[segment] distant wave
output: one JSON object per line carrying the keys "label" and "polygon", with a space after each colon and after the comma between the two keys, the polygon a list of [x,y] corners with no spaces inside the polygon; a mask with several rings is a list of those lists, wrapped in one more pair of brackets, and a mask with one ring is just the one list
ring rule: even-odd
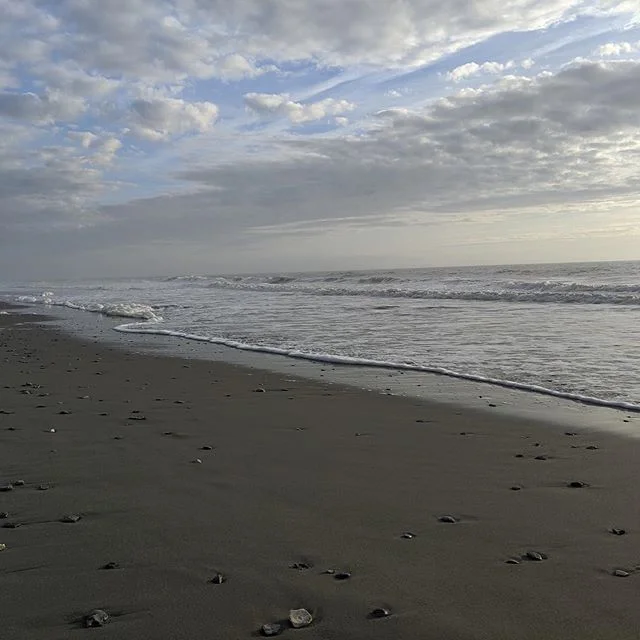
{"label": "distant wave", "polygon": [[168,336],[221,345],[245,351],[268,353],[298,359],[343,365],[363,366],[397,370],[404,370],[422,372],[440,375],[550,396],[587,404],[635,412],[640,412],[640,404],[622,401],[608,400],[581,394],[560,391],[537,385],[522,383],[456,371],[441,367],[422,365],[412,362],[394,362],[321,353],[310,353],[270,346],[259,345],[218,337],[211,337],[155,327],[147,324],[132,323],[116,326],[115,330],[120,332]]}
{"label": "distant wave", "polygon": [[[640,286],[632,285],[588,285],[576,283],[539,282],[525,283],[507,282],[498,287],[469,288],[461,289],[403,287],[387,287],[329,286],[301,281],[288,281],[274,286],[274,282],[250,280],[235,281],[219,277],[208,282],[206,286],[212,289],[229,289],[260,292],[295,292],[308,295],[325,296],[365,296],[379,298],[483,301],[525,303],[594,304],[627,305],[640,305]],[[366,284],[383,284],[387,281],[378,278],[376,282],[368,278]]]}

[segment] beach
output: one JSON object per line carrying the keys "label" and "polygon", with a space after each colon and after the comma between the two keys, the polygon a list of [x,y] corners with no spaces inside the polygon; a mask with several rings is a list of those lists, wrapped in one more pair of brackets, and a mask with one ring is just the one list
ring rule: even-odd
{"label": "beach", "polygon": [[[362,390],[216,362],[139,354],[70,336],[5,306],[11,313],[0,316],[0,485],[13,489],[1,492],[0,567],[3,582],[2,639],[60,640],[88,635],[122,639],[252,638],[264,624],[286,620],[291,609],[306,608],[315,620],[305,629],[284,628],[283,636],[315,639],[421,638],[427,640],[638,638],[640,578],[640,512],[636,503],[640,441],[589,430],[566,430],[554,424]],[[108,612],[111,621],[100,629],[83,629],[83,616],[97,608]],[[381,619],[370,614],[381,607],[391,614]],[[75,522],[60,522],[68,515],[82,516]],[[536,552],[541,559],[526,559],[527,552]]]}

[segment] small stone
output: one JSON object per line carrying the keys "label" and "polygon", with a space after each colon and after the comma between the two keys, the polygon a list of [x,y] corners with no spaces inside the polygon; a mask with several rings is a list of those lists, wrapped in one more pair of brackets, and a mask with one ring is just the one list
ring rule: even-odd
{"label": "small stone", "polygon": [[527,559],[533,561],[542,561],[547,559],[546,555],[540,552],[534,551],[527,551],[524,556]]}
{"label": "small stone", "polygon": [[109,615],[105,611],[97,609],[84,616],[84,626],[88,628],[93,627],[102,627],[110,621]]}
{"label": "small stone", "polygon": [[143,421],[147,419],[146,416],[138,415],[132,415],[127,418],[130,420]]}
{"label": "small stone", "polygon": [[610,531],[611,534],[620,536],[626,534],[626,530],[625,529],[617,528],[611,528]]}
{"label": "small stone", "polygon": [[568,487],[573,488],[583,488],[589,486],[587,483],[580,481],[572,481],[567,484]]}
{"label": "small stone", "polygon": [[510,558],[506,560],[507,565],[508,564],[512,564],[515,565],[520,564],[520,560],[516,558]]}
{"label": "small stone", "polygon": [[391,612],[388,608],[382,607],[378,608],[376,608],[371,611],[370,616],[370,617],[375,618],[382,618],[391,616]]}
{"label": "small stone", "polygon": [[284,629],[282,624],[276,623],[268,623],[261,626],[261,631],[262,635],[267,636],[267,637],[280,635]]}
{"label": "small stone", "polygon": [[456,518],[450,515],[443,515],[438,518],[439,522],[444,523],[449,523],[451,524],[459,522]]}
{"label": "small stone", "polygon": [[329,575],[333,575],[337,572],[333,569],[328,569],[323,572],[323,573]]}
{"label": "small stone", "polygon": [[524,458],[524,455],[522,454],[515,454],[515,457],[518,458]]}
{"label": "small stone", "polygon": [[0,492],[8,492],[13,490],[13,485],[9,484],[8,485],[0,486]]}
{"label": "small stone", "polygon": [[204,446],[200,447],[201,450],[205,450],[208,451],[213,450],[213,447],[209,445],[202,445]]}
{"label": "small stone", "polygon": [[63,516],[60,520],[60,522],[67,523],[75,523],[81,520],[82,516],[77,514],[70,514]]}
{"label": "small stone", "polygon": [[565,434],[567,436],[576,436],[578,435],[577,432],[566,431]]}
{"label": "small stone", "polygon": [[37,487],[38,490],[43,491],[49,490],[50,486],[51,485],[43,484],[42,484]]}
{"label": "small stone", "polygon": [[197,458],[193,460],[192,459],[192,463],[197,464],[202,464],[202,460],[198,458]]}
{"label": "small stone", "polygon": [[6,544],[0,543],[0,551],[5,550],[6,548]]}
{"label": "small stone", "polygon": [[409,532],[403,532],[400,537],[404,539],[412,539],[417,536],[416,535],[416,534]]}
{"label": "small stone", "polygon": [[220,573],[216,573],[210,581],[213,584],[222,584],[226,581],[226,577],[222,574]]}
{"label": "small stone", "polygon": [[590,445],[586,447],[584,447],[588,450],[597,450],[600,448],[596,445]]}
{"label": "small stone", "polygon": [[523,486],[515,484],[517,485],[512,485],[510,488],[510,490],[514,491],[518,491],[522,489],[522,487]]}
{"label": "small stone", "polygon": [[295,570],[302,571],[307,570],[312,568],[312,565],[308,563],[304,562],[297,562],[290,565],[290,568]]}
{"label": "small stone", "polygon": [[9,515],[8,512],[4,511],[2,512],[0,512],[0,519],[4,519],[8,518]]}
{"label": "small stone", "polygon": [[71,414],[71,411],[65,410],[61,410],[57,413],[60,415],[67,415]]}
{"label": "small stone", "polygon": [[613,571],[613,575],[616,577],[628,577],[630,574],[630,572],[621,569],[617,569]]}
{"label": "small stone", "polygon": [[289,615],[289,620],[292,627],[296,628],[300,628],[305,627],[310,625],[313,620],[311,613],[307,610],[303,608],[299,609],[294,609],[290,610]]}
{"label": "small stone", "polygon": [[116,562],[111,561],[101,567],[102,570],[111,570],[118,569],[120,565]]}
{"label": "small stone", "polygon": [[343,581],[351,578],[351,573],[349,572],[341,572],[334,575],[335,580]]}
{"label": "small stone", "polygon": [[26,485],[24,480],[17,480],[12,483],[12,485],[17,487]]}
{"label": "small stone", "polygon": [[534,458],[537,460],[546,460],[549,458],[545,455],[539,455]]}
{"label": "small stone", "polygon": [[257,388],[253,390],[253,391],[257,393],[263,393],[267,391],[263,388]]}
{"label": "small stone", "polygon": [[3,528],[12,529],[16,529],[20,527],[21,525],[21,523],[13,522],[8,522],[3,525]]}
{"label": "small stone", "polygon": [[51,433],[56,433],[56,429],[54,428],[50,428],[49,431]]}

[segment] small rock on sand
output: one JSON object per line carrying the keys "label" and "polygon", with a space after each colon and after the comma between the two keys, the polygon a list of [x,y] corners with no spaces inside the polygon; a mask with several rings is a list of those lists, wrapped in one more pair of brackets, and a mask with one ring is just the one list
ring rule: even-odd
{"label": "small rock on sand", "polygon": [[213,450],[213,447],[209,445],[204,445],[199,449],[209,451]]}
{"label": "small rock on sand", "polygon": [[9,515],[8,512],[4,511],[2,512],[0,512],[0,519],[4,519],[8,518]]}
{"label": "small rock on sand", "polygon": [[191,462],[195,464],[202,464],[202,460],[198,458],[195,459],[191,461]]}
{"label": "small rock on sand", "polygon": [[6,545],[2,543],[0,543],[0,551],[2,551],[6,549]]}
{"label": "small rock on sand", "polygon": [[67,523],[75,523],[81,520],[82,516],[77,514],[70,514],[63,516],[60,520],[60,522]]}
{"label": "small rock on sand", "polygon": [[375,618],[382,618],[391,616],[391,612],[388,608],[384,607],[380,607],[372,610],[370,614],[370,617]]}
{"label": "small rock on sand", "polygon": [[283,631],[283,625],[278,623],[268,623],[261,626],[261,631],[262,635],[268,637],[280,635]]}
{"label": "small rock on sand", "polygon": [[18,487],[26,485],[24,480],[17,480],[12,483],[14,487]]}
{"label": "small rock on sand", "polygon": [[626,530],[619,528],[615,528],[615,527],[610,529],[610,533],[614,535],[618,535],[619,536],[624,535],[626,534]]}
{"label": "small rock on sand", "polygon": [[572,481],[567,484],[568,487],[573,488],[583,488],[588,486],[588,484],[584,482],[580,481]]}
{"label": "small rock on sand", "polygon": [[89,628],[92,627],[102,627],[110,621],[110,616],[103,610],[97,609],[84,616],[83,622],[85,627]]}
{"label": "small rock on sand", "polygon": [[351,573],[349,572],[341,572],[334,575],[335,580],[343,581],[351,578]]}
{"label": "small rock on sand", "polygon": [[310,625],[313,620],[311,613],[307,610],[303,608],[299,609],[294,609],[290,610],[289,615],[289,620],[293,628],[300,628],[305,627]]}
{"label": "small rock on sand", "polygon": [[534,551],[528,551],[524,554],[524,558],[528,560],[535,561],[542,561],[547,559],[547,558],[546,554],[540,552]]}
{"label": "small rock on sand", "polygon": [[443,515],[438,518],[439,522],[453,524],[458,522],[457,518],[453,516],[449,515]]}
{"label": "small rock on sand", "polygon": [[220,573],[216,573],[210,581],[213,584],[222,584],[226,581],[226,577],[222,574]]}
{"label": "small rock on sand", "polygon": [[618,577],[629,577],[630,573],[630,572],[621,569],[617,569],[613,571],[613,576]]}
{"label": "small rock on sand", "polygon": [[13,490],[13,485],[10,484],[6,485],[0,486],[0,492],[8,492]]}
{"label": "small rock on sand", "polygon": [[111,561],[102,566],[101,569],[106,570],[113,570],[119,568],[119,564],[116,562]]}
{"label": "small rock on sand", "polygon": [[413,539],[417,535],[411,532],[403,532],[400,537],[404,539]]}

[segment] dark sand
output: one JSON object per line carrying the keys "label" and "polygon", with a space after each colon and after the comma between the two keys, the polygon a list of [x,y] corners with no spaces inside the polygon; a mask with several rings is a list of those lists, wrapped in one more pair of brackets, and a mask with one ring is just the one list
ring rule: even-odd
{"label": "dark sand", "polygon": [[[640,635],[640,568],[639,442],[587,431],[571,437],[555,427],[439,405],[327,385],[216,363],[129,354],[118,349],[80,342],[14,314],[0,316],[0,485],[24,479],[25,485],[0,494],[0,508],[19,529],[0,528],[0,575],[2,595],[0,633],[2,640],[66,640],[84,636],[141,640],[255,637],[262,624],[286,618],[290,608],[307,607],[316,617],[311,628],[284,631],[290,638],[466,640],[474,639],[637,639]],[[76,621],[95,607],[108,611],[113,621],[102,629],[83,629]],[[506,560],[532,549],[549,559],[507,565]],[[389,619],[368,619],[371,609],[383,606],[393,610]],[[324,570],[351,571],[351,578],[340,582]],[[222,585],[208,582],[219,571],[229,578]],[[76,524],[58,521],[67,514],[83,515]],[[438,522],[445,513],[460,519],[455,525]],[[296,561],[314,565],[305,571],[289,568]],[[591,485],[576,489],[565,486],[576,479]],[[611,526],[627,529],[626,536],[608,533]],[[613,577],[617,568],[629,570],[629,578]],[[100,569],[111,561],[120,568]]]}

